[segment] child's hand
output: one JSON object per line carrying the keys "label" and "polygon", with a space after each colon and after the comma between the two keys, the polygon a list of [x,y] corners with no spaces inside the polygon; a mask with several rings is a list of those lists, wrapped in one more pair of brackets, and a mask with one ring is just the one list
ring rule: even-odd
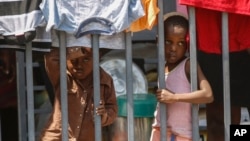
{"label": "child's hand", "polygon": [[107,119],[108,115],[104,105],[103,99],[102,101],[101,99],[100,104],[96,109],[96,114],[101,116],[102,123],[105,123]]}
{"label": "child's hand", "polygon": [[96,109],[96,114],[98,115],[102,115],[106,113],[106,109],[105,108],[104,103],[101,99],[100,104]]}
{"label": "child's hand", "polygon": [[156,97],[159,102],[168,103],[172,103],[176,102],[176,99],[174,97],[174,93],[169,90],[163,89],[158,89],[156,92]]}

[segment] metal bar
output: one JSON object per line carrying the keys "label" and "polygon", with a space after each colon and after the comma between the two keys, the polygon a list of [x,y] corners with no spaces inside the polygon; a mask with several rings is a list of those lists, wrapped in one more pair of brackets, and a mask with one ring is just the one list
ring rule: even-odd
{"label": "metal bar", "polygon": [[135,140],[134,131],[134,109],[133,92],[133,88],[132,67],[132,45],[131,32],[127,32],[125,37],[126,49],[126,87],[127,105],[127,128],[128,132],[127,137],[128,135],[128,141],[133,141]]}
{"label": "metal bar", "polygon": [[29,141],[34,141],[35,139],[35,133],[34,116],[34,98],[33,81],[33,68],[32,61],[33,63],[32,54],[32,46],[31,42],[30,42],[26,44],[26,48],[25,52],[26,58],[26,80],[27,86],[26,84],[27,94],[27,100],[28,118],[28,129]]}
{"label": "metal bar", "polygon": [[[196,25],[195,20],[195,8],[193,7],[188,7],[189,15],[189,26],[190,32],[189,30],[190,36],[190,67],[191,85],[191,91],[196,91],[197,89],[197,55],[196,48],[197,50],[196,43]],[[199,141],[199,119],[198,112],[199,108],[198,104],[193,104],[192,107],[192,128],[193,132],[192,133],[192,137],[193,141]]]}
{"label": "metal bar", "polygon": [[62,31],[60,31],[59,36],[60,56],[60,85],[61,99],[61,103],[62,121],[62,140],[64,141],[68,141],[68,102],[67,87],[67,83],[66,66],[66,33]]}
{"label": "metal bar", "polygon": [[224,105],[224,121],[225,141],[229,141],[230,133],[229,127],[231,122],[231,115],[230,98],[230,81],[229,60],[229,45],[228,28],[228,13],[223,12],[222,15],[222,51],[223,51],[222,54],[223,72],[223,79]]}
{"label": "metal bar", "polygon": [[[95,34],[91,36],[92,40],[91,41],[93,52],[93,69],[94,87],[94,107],[97,107],[99,105],[100,99],[100,77],[99,60],[99,35],[97,34]],[[95,125],[95,141],[101,141],[102,137],[101,122],[101,117],[99,115],[95,114],[94,113]]]}
{"label": "metal bar", "polygon": [[26,106],[26,89],[24,89],[25,87],[25,72],[24,65],[25,67],[24,60],[24,52],[22,51],[16,51],[16,64],[17,82],[17,93],[18,107],[17,105],[18,111],[18,125],[19,141],[27,141],[27,124],[26,115],[27,111]]}
{"label": "metal bar", "polygon": [[[165,59],[164,38],[165,40],[164,32],[163,11],[161,10],[160,11],[158,15],[158,72],[159,88],[161,89],[165,89]],[[162,103],[160,103],[160,112],[161,134],[161,141],[165,141],[167,140],[166,137],[167,130],[166,127],[167,124],[166,119],[167,114],[166,111],[166,104]],[[158,6],[160,8],[158,9],[163,9],[163,0],[159,0],[158,2]]]}

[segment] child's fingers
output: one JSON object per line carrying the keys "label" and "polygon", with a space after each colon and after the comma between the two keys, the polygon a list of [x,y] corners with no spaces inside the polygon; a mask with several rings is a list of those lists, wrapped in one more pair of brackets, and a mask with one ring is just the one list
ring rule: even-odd
{"label": "child's fingers", "polygon": [[104,101],[102,100],[100,100],[99,104],[102,105],[104,105]]}
{"label": "child's fingers", "polygon": [[156,93],[160,93],[162,90],[163,89],[158,89],[157,88]]}

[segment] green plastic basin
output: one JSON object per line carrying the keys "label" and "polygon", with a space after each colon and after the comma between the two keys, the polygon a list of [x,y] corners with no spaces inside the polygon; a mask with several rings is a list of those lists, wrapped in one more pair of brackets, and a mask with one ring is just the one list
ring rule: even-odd
{"label": "green plastic basin", "polygon": [[[154,112],[156,107],[157,101],[155,95],[151,94],[133,94],[134,112],[134,117],[154,117]],[[127,95],[121,95],[117,97],[118,107],[118,116],[122,117],[126,117],[127,115]]]}

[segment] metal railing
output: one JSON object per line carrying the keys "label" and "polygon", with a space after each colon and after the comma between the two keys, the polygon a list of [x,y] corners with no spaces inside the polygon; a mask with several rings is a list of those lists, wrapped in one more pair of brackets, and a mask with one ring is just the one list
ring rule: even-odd
{"label": "metal railing", "polygon": [[[19,141],[27,141],[27,135],[29,141],[35,141],[34,108],[33,79],[31,74],[33,74],[32,69],[32,48],[30,42],[26,46],[25,56],[26,70],[26,79],[24,76],[18,74],[24,74],[24,70],[19,66],[25,65],[22,60],[17,62],[18,78],[17,77],[18,85],[18,96],[19,126]],[[228,33],[228,20],[227,13],[222,13],[223,53],[223,68],[224,90],[224,104],[225,136],[225,140],[229,141],[229,126],[231,121],[230,114],[230,95],[229,68]],[[134,141],[134,127],[133,104],[133,86],[131,82],[132,80],[132,46],[131,33],[126,33],[125,39],[126,45],[126,64],[127,100],[128,120],[127,124],[128,136],[128,141]],[[66,69],[66,37],[64,32],[60,32],[60,78],[62,107],[62,129],[63,141],[68,141],[68,119],[67,96]],[[190,29],[190,50],[191,68],[191,79],[192,91],[197,90],[197,73],[195,68],[197,67],[196,50],[196,43],[195,10],[194,6],[188,8],[189,13]],[[158,16],[158,63],[159,85],[160,88],[165,88],[164,71],[165,58],[164,55],[164,40],[163,13],[161,10]],[[100,98],[99,96],[100,90],[99,81],[99,54],[98,50],[99,46],[99,35],[92,35],[92,42],[94,61],[94,92],[94,105],[98,106]],[[193,125],[193,141],[199,141],[198,111],[199,107],[198,105],[193,105],[192,109]],[[95,135],[96,141],[101,141],[101,123],[100,116],[95,115]],[[165,104],[160,104],[161,118],[161,125],[166,125],[166,108]],[[166,126],[161,126],[161,141],[166,141],[166,133],[167,131]],[[162,10],[163,6],[162,0],[158,0],[158,6]],[[23,53],[18,52],[17,55],[18,59],[23,58]],[[27,110],[28,120],[27,121],[25,116],[26,110]],[[27,87],[22,83],[25,78]],[[27,109],[24,104],[22,104],[27,102]],[[26,91],[22,89],[26,87]],[[25,98],[27,92],[27,100]]]}

